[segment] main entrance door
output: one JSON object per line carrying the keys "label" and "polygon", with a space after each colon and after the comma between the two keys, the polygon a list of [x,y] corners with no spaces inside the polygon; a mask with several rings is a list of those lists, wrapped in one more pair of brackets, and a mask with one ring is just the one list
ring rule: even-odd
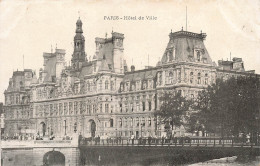
{"label": "main entrance door", "polygon": [[46,166],[65,166],[65,157],[61,152],[55,151],[52,151],[48,152],[44,155],[43,160],[43,165]]}

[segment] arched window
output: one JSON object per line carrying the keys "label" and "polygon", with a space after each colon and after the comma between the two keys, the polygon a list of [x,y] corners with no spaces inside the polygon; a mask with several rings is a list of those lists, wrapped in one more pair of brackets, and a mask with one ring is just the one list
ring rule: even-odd
{"label": "arched window", "polygon": [[193,72],[190,72],[190,82],[192,85],[193,81]]}
{"label": "arched window", "polygon": [[171,71],[169,74],[169,84],[172,84],[173,82],[173,73]]}
{"label": "arched window", "polygon": [[109,85],[108,80],[106,80],[105,83],[105,88],[107,91],[108,87],[108,83]]}
{"label": "arched window", "polygon": [[130,126],[133,127],[133,118],[131,118],[130,121]]}
{"label": "arched window", "polygon": [[198,73],[197,83],[200,84],[201,84],[201,73]]}
{"label": "arched window", "polygon": [[205,77],[205,82],[204,82],[206,86],[208,83],[208,74],[206,72]]}

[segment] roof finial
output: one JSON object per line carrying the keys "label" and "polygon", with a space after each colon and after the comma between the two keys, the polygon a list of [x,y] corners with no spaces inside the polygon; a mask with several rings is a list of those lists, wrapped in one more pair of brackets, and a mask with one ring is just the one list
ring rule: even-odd
{"label": "roof finial", "polygon": [[183,31],[183,25],[181,30]]}
{"label": "roof finial", "polygon": [[201,29],[201,33],[202,35],[202,31]]}
{"label": "roof finial", "polygon": [[80,11],[78,11],[79,18],[80,20]]}
{"label": "roof finial", "polygon": [[112,28],[112,34],[113,32],[113,26]]}
{"label": "roof finial", "polygon": [[52,45],[51,43],[51,54],[53,50]]}
{"label": "roof finial", "polygon": [[57,48],[57,42],[56,44],[56,50]]}
{"label": "roof finial", "polygon": [[171,32],[172,34],[172,30],[171,28]]}
{"label": "roof finial", "polygon": [[105,37],[107,38],[107,33],[106,31]]}

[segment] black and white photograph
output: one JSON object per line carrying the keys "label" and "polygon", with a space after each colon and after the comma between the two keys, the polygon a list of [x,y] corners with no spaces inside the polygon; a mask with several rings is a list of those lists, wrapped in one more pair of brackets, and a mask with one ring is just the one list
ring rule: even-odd
{"label": "black and white photograph", "polygon": [[139,0],[9,0],[0,0],[0,150],[1,166],[260,166],[260,0]]}

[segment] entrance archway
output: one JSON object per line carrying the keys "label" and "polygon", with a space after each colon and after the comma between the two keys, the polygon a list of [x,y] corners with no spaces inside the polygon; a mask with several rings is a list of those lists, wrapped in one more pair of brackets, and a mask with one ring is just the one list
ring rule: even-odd
{"label": "entrance archway", "polygon": [[95,137],[96,127],[96,122],[95,124],[94,120],[89,120],[90,124],[90,128],[91,136],[93,139]]}
{"label": "entrance archway", "polygon": [[62,152],[55,151],[52,151],[48,152],[44,155],[43,160],[43,165],[46,166],[65,166],[65,158],[64,154],[60,153]]}
{"label": "entrance archway", "polygon": [[42,134],[42,136],[45,136],[46,130],[46,124],[43,122],[40,123],[41,126],[40,131]]}

